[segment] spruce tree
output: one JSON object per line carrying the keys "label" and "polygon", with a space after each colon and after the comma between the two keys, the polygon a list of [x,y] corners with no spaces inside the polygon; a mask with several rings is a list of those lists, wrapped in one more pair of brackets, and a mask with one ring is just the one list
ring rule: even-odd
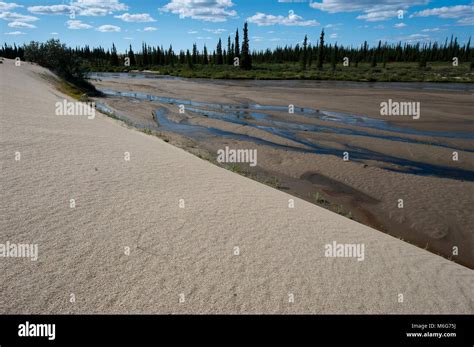
{"label": "spruce tree", "polygon": [[206,65],[209,63],[208,57],[208,53],[207,48],[204,44],[203,53],[203,64]]}
{"label": "spruce tree", "polygon": [[135,54],[134,53],[132,49],[132,47],[130,43],[128,55],[130,64],[132,66],[136,66]]}
{"label": "spruce tree", "polygon": [[372,54],[371,67],[376,67],[377,65],[377,58],[375,49],[374,48]]}
{"label": "spruce tree", "polygon": [[119,61],[116,48],[114,44],[113,43],[112,47],[110,63],[113,66],[117,66],[119,65]]}
{"label": "spruce tree", "polygon": [[307,36],[306,34],[303,43],[303,48],[301,52],[301,60],[300,58],[301,67],[303,70],[307,70],[306,69],[308,57],[308,47],[307,40]]}
{"label": "spruce tree", "polygon": [[196,43],[193,44],[192,57],[192,61],[193,65],[197,64],[198,63],[197,59],[198,61],[198,56],[197,47]]}
{"label": "spruce tree", "polygon": [[240,58],[240,51],[239,34],[238,29],[236,29],[235,40],[234,57],[236,57]]}
{"label": "spruce tree", "polygon": [[222,44],[220,37],[217,45],[216,50],[217,58],[216,56],[217,62],[216,60],[217,65],[222,65],[223,63],[222,45]]}
{"label": "spruce tree", "polygon": [[189,48],[186,52],[186,61],[189,68],[192,69],[194,67],[193,64],[191,54],[189,50]]}
{"label": "spruce tree", "polygon": [[318,54],[317,67],[318,69],[322,69],[323,68],[324,54],[324,28],[321,32],[319,45],[318,50]]}
{"label": "spruce tree", "polygon": [[229,65],[232,65],[233,61],[233,51],[231,45],[231,41],[230,36],[228,36],[227,49],[227,62],[225,62]]}
{"label": "spruce tree", "polygon": [[240,63],[241,68],[245,70],[249,70],[252,68],[252,64],[251,60],[248,35],[248,26],[247,22],[245,22],[243,32],[242,52],[241,53],[241,65]]}

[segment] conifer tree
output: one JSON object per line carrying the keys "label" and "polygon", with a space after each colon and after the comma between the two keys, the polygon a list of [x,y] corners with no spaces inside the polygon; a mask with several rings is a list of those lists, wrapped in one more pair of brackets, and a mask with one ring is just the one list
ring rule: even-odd
{"label": "conifer tree", "polygon": [[245,70],[249,70],[252,68],[252,64],[250,52],[248,34],[248,26],[247,22],[245,22],[243,32],[242,52],[241,53],[241,65],[240,63],[241,68]]}
{"label": "conifer tree", "polygon": [[234,57],[236,57],[240,58],[240,51],[239,34],[238,29],[236,29],[235,40]]}
{"label": "conifer tree", "polygon": [[317,68],[320,69],[322,69],[324,60],[324,28],[321,32],[320,36],[320,40],[318,50]]}
{"label": "conifer tree", "polygon": [[216,48],[216,64],[218,65],[222,65],[223,63],[222,45],[222,44],[220,37]]}
{"label": "conifer tree", "polygon": [[307,63],[308,57],[308,49],[307,36],[306,34],[303,43],[303,48],[301,52],[301,60],[300,58],[301,68],[304,70],[306,70]]}

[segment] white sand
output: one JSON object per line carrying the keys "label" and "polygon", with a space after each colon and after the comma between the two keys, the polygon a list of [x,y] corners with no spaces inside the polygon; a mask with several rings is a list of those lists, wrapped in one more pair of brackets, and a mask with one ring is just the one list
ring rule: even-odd
{"label": "white sand", "polygon": [[[11,60],[5,60],[0,66],[0,98],[1,106],[0,141],[1,185],[0,214],[0,243],[38,243],[39,255],[37,262],[24,258],[0,258],[0,313],[470,313],[474,313],[473,297],[474,275],[472,270],[311,204],[213,165],[156,138],[125,127],[119,122],[98,114],[93,121],[83,116],[55,116],[55,103],[66,98],[35,74],[45,70],[25,63],[16,68]],[[365,245],[365,259],[324,257],[324,245],[334,241],[341,243],[356,243]],[[288,209],[288,199],[295,199],[295,209]],[[124,161],[124,152],[131,152],[131,161]],[[69,199],[76,199],[76,208],[70,208]],[[185,294],[185,303],[179,303],[179,293]],[[240,255],[232,255],[235,246],[240,247]],[[288,303],[289,293],[294,293],[294,303]],[[21,152],[21,160],[15,162],[15,152]],[[179,199],[184,199],[185,208],[179,208]],[[130,247],[130,255],[125,254],[124,247]],[[73,303],[69,302],[72,293],[77,300]],[[399,304],[399,294],[403,294],[403,302]]]}

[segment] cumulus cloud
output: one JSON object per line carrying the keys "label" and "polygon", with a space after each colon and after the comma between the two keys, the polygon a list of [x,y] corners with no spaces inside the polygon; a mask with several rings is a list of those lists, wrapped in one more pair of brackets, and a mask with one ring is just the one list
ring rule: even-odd
{"label": "cumulus cloud", "polygon": [[224,22],[230,17],[237,17],[237,11],[230,9],[235,4],[230,0],[173,0],[160,9],[165,12],[170,12],[174,14],[178,14],[180,18],[189,18],[212,22]]}
{"label": "cumulus cloud", "polygon": [[428,9],[416,12],[411,15],[410,18],[415,17],[422,17],[435,16],[439,18],[448,19],[459,19],[456,23],[458,25],[474,25],[474,5],[457,5],[455,6],[447,6],[436,8]]}
{"label": "cumulus cloud", "polygon": [[19,5],[15,3],[12,3],[0,2],[0,11],[6,11],[19,7],[23,7],[23,5]]}
{"label": "cumulus cloud", "polygon": [[359,19],[369,21],[381,21],[393,18],[398,16],[398,11],[401,10],[407,11],[410,7],[429,4],[429,0],[362,0],[358,1],[350,0],[320,0],[320,1],[309,3],[312,8],[331,13],[348,12],[364,12],[364,14],[356,17]]}
{"label": "cumulus cloud", "polygon": [[27,23],[19,21],[8,22],[8,27],[15,28],[25,28],[32,29],[36,28],[36,26],[32,24]]}
{"label": "cumulus cloud", "polygon": [[474,16],[474,6],[468,5],[457,5],[455,6],[444,6],[444,7],[428,9],[416,12],[410,16],[410,18],[415,17],[419,17],[436,16],[440,18],[459,18],[469,16]]}
{"label": "cumulus cloud", "polygon": [[396,23],[394,26],[394,28],[399,29],[400,29],[407,26],[405,23],[401,22],[400,23]]}
{"label": "cumulus cloud", "polygon": [[472,17],[467,17],[460,19],[457,21],[457,25],[470,25],[470,26],[474,25],[474,16],[470,16]]}
{"label": "cumulus cloud", "polygon": [[150,26],[151,27],[146,27],[142,30],[145,31],[156,31],[157,29],[156,27],[152,27]]}
{"label": "cumulus cloud", "polygon": [[155,22],[156,20],[150,16],[151,15],[147,13],[135,14],[123,13],[125,14],[113,16],[116,18],[118,18],[126,22]]}
{"label": "cumulus cloud", "polygon": [[26,22],[30,22],[38,20],[38,18],[33,16],[18,14],[20,13],[11,12],[5,11],[7,12],[1,12],[0,15],[0,19],[3,19],[9,21]]}
{"label": "cumulus cloud", "polygon": [[47,14],[60,15],[58,14],[68,15],[75,9],[77,8],[74,7],[69,5],[65,5],[61,4],[61,5],[39,6],[34,6],[28,7],[28,11],[35,14]]}
{"label": "cumulus cloud", "polygon": [[102,32],[120,32],[121,30],[121,28],[117,26],[113,25],[103,25],[99,27],[98,26],[97,31]]}
{"label": "cumulus cloud", "polygon": [[83,29],[88,29],[92,28],[92,26],[83,22],[79,20],[69,20],[66,22],[68,26],[68,29],[78,30]]}
{"label": "cumulus cloud", "polygon": [[118,11],[123,11],[128,10],[128,6],[119,2],[119,0],[76,0],[67,5],[63,4],[57,5],[35,6],[31,6],[26,9],[32,13],[39,14],[62,15],[68,15],[72,14],[80,16],[103,16]]}
{"label": "cumulus cloud", "polygon": [[284,25],[287,26],[316,26],[320,24],[315,20],[305,20],[300,16],[296,15],[292,10],[287,17],[280,15],[276,16],[262,13],[258,11],[255,15],[247,18],[247,22],[256,24],[259,26]]}

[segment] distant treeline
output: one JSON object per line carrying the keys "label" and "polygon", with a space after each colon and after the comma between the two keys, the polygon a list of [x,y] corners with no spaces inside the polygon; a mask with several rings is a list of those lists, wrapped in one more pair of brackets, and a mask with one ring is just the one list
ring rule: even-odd
{"label": "distant treeline", "polygon": [[[366,41],[358,47],[350,47],[328,44],[324,40],[324,29],[320,35],[316,44],[309,44],[307,37],[299,44],[260,51],[250,50],[248,28],[245,22],[242,41],[239,40],[239,32],[237,28],[233,39],[229,35],[226,42],[219,40],[215,49],[210,50],[205,44],[200,51],[195,43],[191,49],[175,52],[170,44],[169,49],[162,46],[153,46],[143,43],[140,51],[134,51],[131,45],[125,53],[118,53],[114,44],[108,49],[97,47],[92,48],[87,45],[83,47],[67,48],[56,40],[51,40],[44,44],[33,42],[22,47],[5,45],[0,48],[0,55],[9,58],[18,58],[33,61],[45,66],[50,65],[57,69],[58,60],[65,59],[72,62],[78,58],[84,68],[102,68],[123,66],[144,69],[155,66],[168,66],[183,65],[192,68],[196,65],[233,65],[245,70],[251,70],[253,64],[266,64],[299,63],[303,70],[312,67],[322,68],[324,64],[330,63],[332,67],[345,62],[351,66],[357,66],[359,62],[369,63],[373,66],[394,62],[418,62],[420,67],[426,66],[426,62],[450,62],[456,57],[459,63],[464,62],[472,62],[473,56],[473,50],[470,46],[470,37],[467,43],[461,46],[456,38],[452,36],[442,44],[436,42],[393,44],[383,43],[379,41],[377,45],[371,47]],[[61,46],[62,56],[56,56],[50,49]],[[79,70],[73,71],[66,70],[64,75],[79,74]]]}

